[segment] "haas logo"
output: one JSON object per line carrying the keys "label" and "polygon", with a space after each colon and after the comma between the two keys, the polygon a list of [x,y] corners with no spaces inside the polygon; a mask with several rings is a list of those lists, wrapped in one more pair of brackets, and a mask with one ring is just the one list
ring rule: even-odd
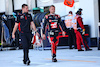
{"label": "haas logo", "polygon": [[52,22],[51,24],[51,28],[57,28],[57,22]]}

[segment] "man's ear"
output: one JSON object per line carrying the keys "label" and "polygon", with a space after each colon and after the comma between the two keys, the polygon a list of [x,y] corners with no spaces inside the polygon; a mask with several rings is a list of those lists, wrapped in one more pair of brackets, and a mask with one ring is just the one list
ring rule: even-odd
{"label": "man's ear", "polygon": [[50,7],[49,10],[50,12]]}
{"label": "man's ear", "polygon": [[23,11],[23,8],[22,9]]}

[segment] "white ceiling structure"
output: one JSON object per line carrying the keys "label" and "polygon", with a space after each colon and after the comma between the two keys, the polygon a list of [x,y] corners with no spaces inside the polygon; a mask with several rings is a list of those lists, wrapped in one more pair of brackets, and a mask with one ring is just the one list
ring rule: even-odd
{"label": "white ceiling structure", "polygon": [[[37,0],[37,5],[38,7],[49,6],[55,3],[63,2],[65,0]],[[25,3],[26,4],[27,4],[27,0],[14,0],[14,10],[18,10],[21,9],[21,5]],[[0,0],[0,6],[3,6],[0,8],[0,12],[5,12],[6,10],[5,6],[6,8],[5,4],[6,6],[5,1],[6,0]],[[31,8],[35,7],[35,0],[32,0],[33,5],[32,3],[32,5],[33,7]],[[75,2],[78,2],[80,0],[75,0]]]}
{"label": "white ceiling structure", "polygon": [[[64,0],[37,0],[37,6],[40,7],[49,6],[56,3],[64,2]],[[75,0],[75,2],[78,2],[80,0]]]}
{"label": "white ceiling structure", "polygon": [[0,12],[5,12],[5,0],[0,0],[0,4],[1,8],[0,6]]}

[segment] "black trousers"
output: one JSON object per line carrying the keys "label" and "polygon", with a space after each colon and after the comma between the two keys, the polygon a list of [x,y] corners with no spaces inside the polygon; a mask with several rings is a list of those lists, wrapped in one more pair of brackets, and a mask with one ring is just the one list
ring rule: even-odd
{"label": "black trousers", "polygon": [[29,47],[31,46],[32,34],[30,33],[21,33],[21,41],[23,49],[24,57],[23,56],[24,61],[30,60],[29,59]]}
{"label": "black trousers", "polygon": [[16,31],[15,36],[15,47],[19,47],[19,35],[18,31]]}
{"label": "black trousers", "polygon": [[67,34],[68,32],[69,37],[68,38],[68,42],[69,48],[72,48],[73,43],[75,48],[77,47],[76,42],[76,36],[74,32],[74,29],[72,27],[71,29],[69,28],[67,29],[66,30]]}

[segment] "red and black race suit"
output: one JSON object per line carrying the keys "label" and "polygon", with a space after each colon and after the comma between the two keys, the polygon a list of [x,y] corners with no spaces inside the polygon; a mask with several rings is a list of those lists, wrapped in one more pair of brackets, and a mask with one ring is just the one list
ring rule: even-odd
{"label": "red and black race suit", "polygon": [[49,35],[48,36],[51,46],[52,53],[53,57],[56,57],[56,48],[59,41],[59,39],[57,38],[59,30],[60,28],[62,32],[62,27],[60,25],[61,21],[60,16],[56,14],[51,14],[53,15],[46,15],[45,17],[44,26],[43,33],[44,35],[47,28],[48,28]]}

